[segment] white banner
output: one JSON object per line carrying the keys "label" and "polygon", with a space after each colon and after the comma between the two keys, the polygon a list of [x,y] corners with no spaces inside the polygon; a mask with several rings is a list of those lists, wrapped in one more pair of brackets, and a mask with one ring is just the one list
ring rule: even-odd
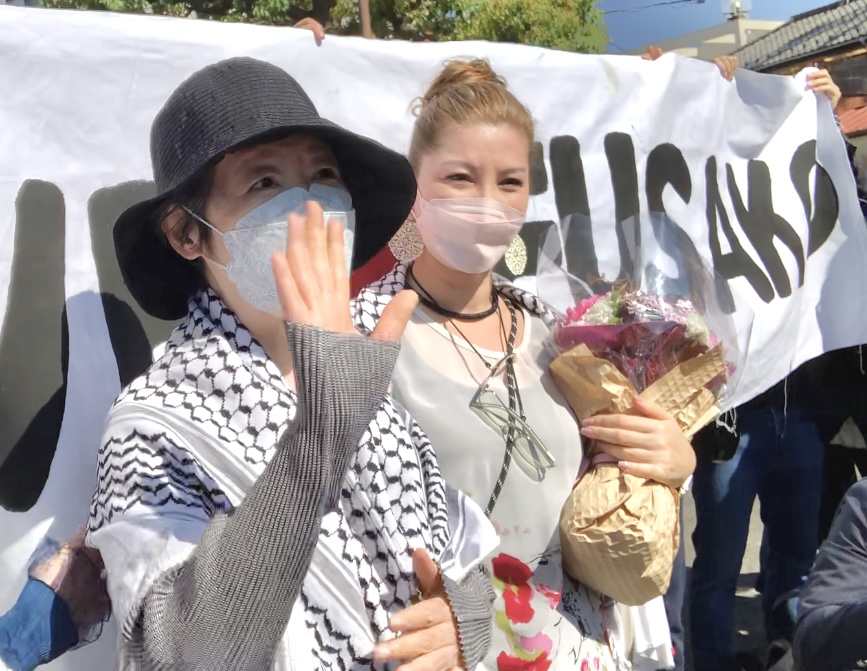
{"label": "white banner", "polygon": [[[703,257],[728,279],[735,307],[749,307],[756,319],[738,400],[746,400],[772,385],[803,361],[830,349],[867,342],[867,232],[855,198],[854,181],[828,103],[805,92],[804,80],[738,72],[734,84],[723,80],[712,65],[671,56],[652,63],[633,57],[586,56],[504,44],[470,43],[417,44],[330,37],[318,48],[309,31],[100,13],[0,7],[0,234],[0,313],[3,317],[0,344],[0,504],[23,512],[0,512],[0,613],[10,607],[24,581],[26,561],[43,534],[66,539],[86,520],[103,418],[120,387],[148,363],[152,346],[165,339],[172,325],[143,316],[123,287],[114,257],[111,228],[121,210],[152,193],[148,135],[152,120],[173,89],[195,70],[229,56],[248,55],[280,65],[298,79],[325,117],[405,152],[414,120],[409,109],[447,57],[460,55],[487,56],[536,118],[542,159],[534,167],[534,193],[523,237],[530,253],[525,275],[533,276],[539,239],[554,224],[572,213],[590,218],[586,248],[570,263],[574,273],[615,277],[622,269],[619,221],[664,209]],[[54,663],[51,669],[109,671],[114,631],[101,640]]]}

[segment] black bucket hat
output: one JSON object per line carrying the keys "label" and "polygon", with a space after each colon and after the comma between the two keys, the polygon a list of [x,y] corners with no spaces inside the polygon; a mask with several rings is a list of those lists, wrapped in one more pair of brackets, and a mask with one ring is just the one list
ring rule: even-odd
{"label": "black bucket hat", "polygon": [[352,133],[321,117],[300,85],[288,74],[276,66],[250,58],[231,58],[198,71],[176,89],[155,119],[151,131],[151,153],[157,196],[127,209],[114,226],[115,249],[123,278],[134,298],[147,313],[160,319],[177,320],[187,314],[188,299],[202,283],[196,267],[173,251],[160,228],[159,213],[175,191],[230,151],[293,133],[308,133],[325,141],[334,153],[357,214],[352,269],[361,267],[386,245],[404,222],[414,203],[417,189],[413,170],[405,157],[372,140]]}

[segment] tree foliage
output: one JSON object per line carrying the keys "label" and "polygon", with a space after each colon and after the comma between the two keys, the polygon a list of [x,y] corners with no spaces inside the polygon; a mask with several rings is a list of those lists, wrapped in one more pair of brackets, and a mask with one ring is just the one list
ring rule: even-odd
{"label": "tree foliage", "polygon": [[[478,39],[529,44],[580,52],[596,53],[604,51],[607,39],[603,17],[594,0],[369,0],[374,33],[378,38],[437,41]],[[311,16],[327,27],[328,31],[339,34],[360,34],[359,0],[43,0],[43,6],[157,14],[183,17],[193,15],[201,19],[250,22],[277,25],[290,25]]]}
{"label": "tree foliage", "polygon": [[529,44],[585,53],[602,53],[607,45],[607,34],[602,13],[591,0],[461,0],[460,20],[455,23],[456,39],[478,39]]}

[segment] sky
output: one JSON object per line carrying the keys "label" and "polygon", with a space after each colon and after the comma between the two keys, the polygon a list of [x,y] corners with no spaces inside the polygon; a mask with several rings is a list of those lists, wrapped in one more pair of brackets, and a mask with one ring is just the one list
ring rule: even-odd
{"label": "sky", "polygon": [[[725,19],[722,10],[722,0],[600,0],[598,5],[606,14],[609,36],[612,41],[609,51],[614,54],[653,42],[674,37],[722,23]],[[752,0],[752,9],[748,16],[753,19],[787,20],[794,15],[829,4],[832,0]],[[646,7],[638,11],[621,11]]]}

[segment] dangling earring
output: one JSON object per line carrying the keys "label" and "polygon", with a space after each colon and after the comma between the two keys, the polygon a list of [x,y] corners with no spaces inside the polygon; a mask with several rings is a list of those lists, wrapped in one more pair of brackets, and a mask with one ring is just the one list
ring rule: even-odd
{"label": "dangling earring", "polygon": [[505,257],[505,263],[510,272],[516,277],[522,276],[526,269],[528,258],[527,246],[519,234],[512,242],[506,252]]}
{"label": "dangling earring", "polygon": [[390,249],[394,257],[399,261],[404,263],[408,263],[415,260],[422,252],[424,247],[422,239],[415,222],[414,216],[411,212],[405,222],[389,242]]}

